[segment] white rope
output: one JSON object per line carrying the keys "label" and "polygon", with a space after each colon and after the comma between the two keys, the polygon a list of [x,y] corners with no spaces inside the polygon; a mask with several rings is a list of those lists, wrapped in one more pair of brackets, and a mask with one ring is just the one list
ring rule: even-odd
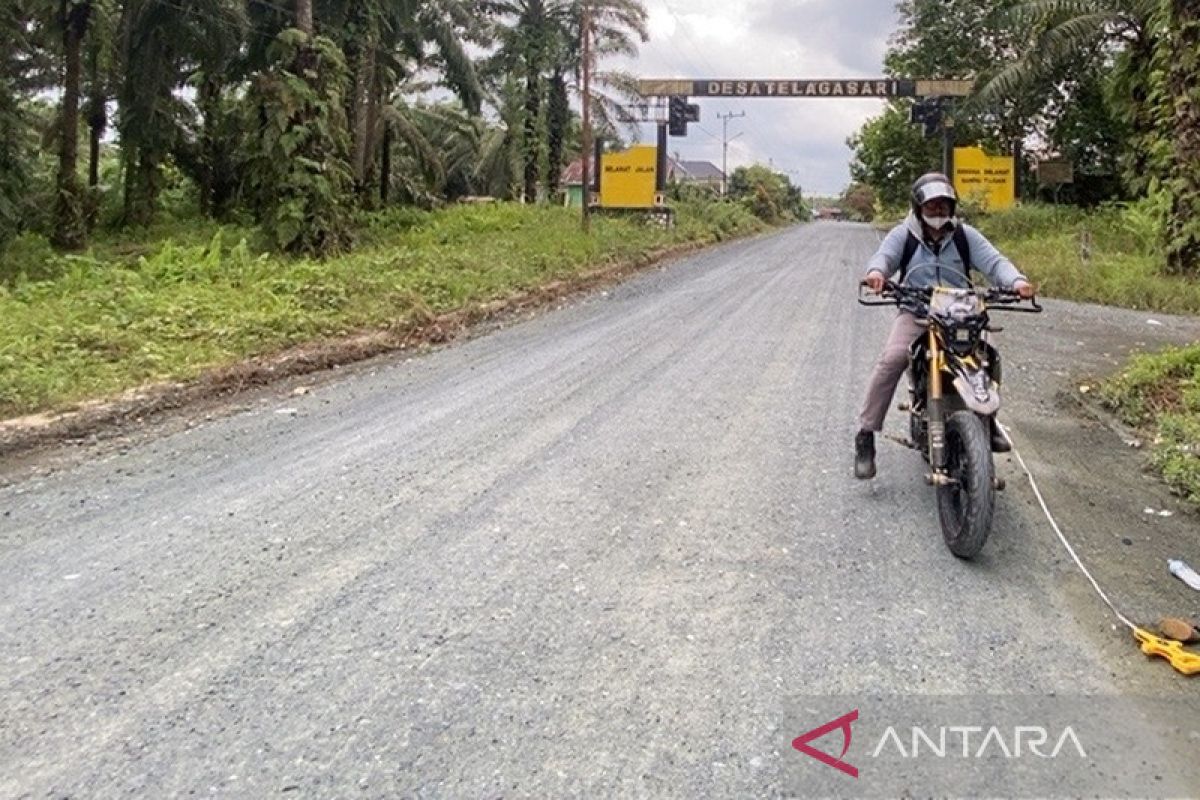
{"label": "white rope", "polygon": [[1076,564],[1090,582],[1098,595],[1117,617],[1121,622],[1131,629],[1136,630],[1137,626],[1124,615],[1109,598],[1096,580],[1085,566],[1051,514],[1032,474],[1012,439],[1006,427],[997,421],[998,425],[1004,436],[1012,448],[1012,452],[1026,475],[1044,513],[1062,543]]}

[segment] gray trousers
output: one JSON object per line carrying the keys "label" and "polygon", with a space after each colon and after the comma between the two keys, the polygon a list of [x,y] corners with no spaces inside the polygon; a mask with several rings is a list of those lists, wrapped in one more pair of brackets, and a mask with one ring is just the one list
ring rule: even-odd
{"label": "gray trousers", "polygon": [[881,432],[887,411],[901,377],[907,369],[909,349],[915,340],[926,333],[927,329],[916,316],[906,311],[901,311],[896,317],[883,350],[872,373],[860,417],[860,430]]}

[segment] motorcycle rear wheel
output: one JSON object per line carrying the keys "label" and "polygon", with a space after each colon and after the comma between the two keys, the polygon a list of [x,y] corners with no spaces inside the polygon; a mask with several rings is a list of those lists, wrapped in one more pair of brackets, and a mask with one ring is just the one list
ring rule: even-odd
{"label": "motorcycle rear wheel", "polygon": [[966,559],[974,558],[983,548],[990,532],[994,509],[994,468],[989,437],[983,421],[974,412],[958,410],[947,419],[945,441],[946,473],[954,482],[937,488],[937,502],[940,522],[945,543],[954,555]]}

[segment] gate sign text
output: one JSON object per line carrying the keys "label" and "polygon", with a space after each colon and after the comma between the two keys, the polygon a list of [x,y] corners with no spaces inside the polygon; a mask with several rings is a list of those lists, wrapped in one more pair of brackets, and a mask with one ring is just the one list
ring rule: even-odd
{"label": "gate sign text", "polygon": [[765,80],[733,79],[670,80],[647,79],[639,81],[639,93],[645,97],[658,96],[767,98],[878,98],[940,96],[966,96],[972,91],[973,81],[955,80],[935,81],[881,78],[865,79],[769,79]]}
{"label": "gate sign text", "polygon": [[692,95],[699,97],[900,97],[901,80],[875,80],[761,80],[739,81],[730,80],[694,81]]}

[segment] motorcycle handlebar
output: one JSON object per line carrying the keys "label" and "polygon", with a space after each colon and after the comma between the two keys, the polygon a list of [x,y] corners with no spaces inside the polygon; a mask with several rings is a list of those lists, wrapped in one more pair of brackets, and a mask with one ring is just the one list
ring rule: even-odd
{"label": "motorcycle handlebar", "polygon": [[[859,282],[858,303],[865,306],[894,306],[906,299],[912,299],[927,303],[932,296],[933,288],[907,287],[885,280],[882,291],[878,294],[879,300],[864,299],[863,288],[869,285],[865,279]],[[1013,290],[989,288],[978,293],[991,310],[1030,313],[1039,313],[1044,310],[1035,297],[1027,298],[1031,307],[1014,307],[1026,300]]]}

